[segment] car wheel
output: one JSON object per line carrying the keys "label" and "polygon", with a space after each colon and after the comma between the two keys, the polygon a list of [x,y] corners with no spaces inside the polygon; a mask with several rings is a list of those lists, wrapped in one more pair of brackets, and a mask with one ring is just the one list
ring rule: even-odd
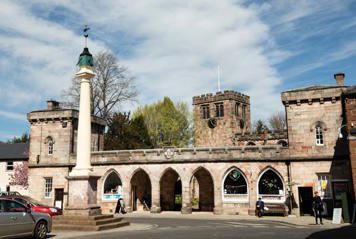
{"label": "car wheel", "polygon": [[44,221],[39,221],[36,225],[34,232],[34,238],[38,239],[42,239],[46,238],[47,232],[47,223]]}

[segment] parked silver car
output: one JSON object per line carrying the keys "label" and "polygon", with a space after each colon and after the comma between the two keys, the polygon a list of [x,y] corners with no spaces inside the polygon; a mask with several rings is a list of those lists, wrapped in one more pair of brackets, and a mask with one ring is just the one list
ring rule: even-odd
{"label": "parked silver car", "polygon": [[41,239],[46,238],[47,233],[51,232],[52,226],[52,219],[47,213],[32,212],[30,207],[11,199],[0,198],[0,238],[9,238],[23,236],[31,236],[31,235],[35,238]]}

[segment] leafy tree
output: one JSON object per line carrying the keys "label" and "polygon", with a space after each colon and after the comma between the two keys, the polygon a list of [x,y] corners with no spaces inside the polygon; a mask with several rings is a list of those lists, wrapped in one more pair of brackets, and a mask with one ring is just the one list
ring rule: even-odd
{"label": "leafy tree", "polygon": [[25,162],[21,163],[15,164],[14,170],[12,174],[10,174],[10,179],[9,177],[10,183],[10,185],[18,185],[24,187],[26,190],[28,187],[28,162]]}
{"label": "leafy tree", "polygon": [[132,119],[130,119],[130,113],[116,113],[111,117],[109,118],[108,131],[105,136],[105,149],[108,150],[132,149],[147,148],[152,148],[149,135],[142,116]]}
{"label": "leafy tree", "polygon": [[174,104],[169,97],[164,97],[163,101],[160,101],[156,103],[139,108],[134,114],[134,118],[141,116],[143,116],[144,121],[149,133],[151,141],[154,147],[170,146],[183,147],[188,146],[191,142],[192,135],[191,122],[188,106],[186,103],[180,103]]}
{"label": "leafy tree", "polygon": [[29,134],[25,133],[23,133],[21,137],[15,137],[12,139],[7,141],[7,143],[13,144],[16,143],[25,143],[29,142]]}
{"label": "leafy tree", "polygon": [[272,130],[275,131],[284,131],[285,128],[286,130],[286,121],[285,114],[282,112],[276,112],[278,113],[274,113],[269,119],[269,124]]}
{"label": "leafy tree", "polygon": [[254,128],[254,132],[258,134],[262,134],[263,133],[267,130],[268,130],[268,128],[264,122],[260,119],[256,122],[255,121]]}
{"label": "leafy tree", "polygon": [[[91,81],[91,108],[94,115],[101,117],[107,121],[112,113],[118,111],[120,104],[127,101],[135,100],[137,96],[137,92],[134,83],[134,78],[130,76],[127,68],[119,63],[117,58],[112,54],[107,51],[103,51],[94,56],[94,68],[95,76]],[[63,97],[69,100],[74,107],[79,107],[80,89],[80,83],[77,78],[73,78],[71,87],[62,93]]]}

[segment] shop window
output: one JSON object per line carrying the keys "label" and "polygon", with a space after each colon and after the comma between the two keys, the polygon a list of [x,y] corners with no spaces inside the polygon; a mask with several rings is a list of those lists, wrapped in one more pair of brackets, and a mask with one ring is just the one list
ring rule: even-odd
{"label": "shop window", "polygon": [[320,196],[323,198],[332,198],[331,187],[330,175],[328,174],[318,174],[318,191],[320,192]]}
{"label": "shop window", "polygon": [[216,105],[215,103],[216,109],[216,117],[223,117],[224,115],[224,110],[223,103],[217,103]]}
{"label": "shop window", "polygon": [[203,105],[202,107],[201,105],[202,117],[204,119],[209,119],[210,117],[210,112],[209,105]]}
{"label": "shop window", "polygon": [[265,199],[273,201],[280,200],[278,201],[284,200],[284,188],[283,183],[281,178],[274,170],[270,169],[267,169],[262,175],[259,180],[258,185],[258,196],[262,198],[263,199]]}
{"label": "shop window", "polygon": [[324,145],[323,134],[323,130],[321,126],[316,126],[315,130],[316,144],[317,145]]}
{"label": "shop window", "polygon": [[241,171],[235,168],[232,168],[225,176],[223,186],[223,200],[229,202],[248,201],[247,181]]}
{"label": "shop window", "polygon": [[45,198],[48,198],[52,197],[52,187],[53,179],[51,178],[45,178]]}
{"label": "shop window", "polygon": [[122,183],[117,173],[115,172],[111,172],[106,178],[104,184],[103,200],[117,200],[122,197]]}
{"label": "shop window", "polygon": [[7,171],[11,171],[14,170],[14,162],[12,161],[8,161],[6,165],[6,169]]}

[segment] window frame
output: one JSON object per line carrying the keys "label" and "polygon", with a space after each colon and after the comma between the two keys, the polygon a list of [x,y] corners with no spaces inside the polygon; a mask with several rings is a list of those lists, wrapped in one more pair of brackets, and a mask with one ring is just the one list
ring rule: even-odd
{"label": "window frame", "polygon": [[6,164],[6,171],[13,171],[15,167],[14,161],[7,161]]}
{"label": "window frame", "polygon": [[218,102],[220,103],[215,103],[215,116],[219,118],[224,117],[224,103],[222,102]]}
{"label": "window frame", "polygon": [[48,152],[47,150],[48,155],[53,155],[54,149],[54,142],[53,138],[49,136],[48,138],[47,136]]}
{"label": "window frame", "polygon": [[201,108],[202,119],[209,119],[210,117],[210,109],[209,105],[202,105]]}
{"label": "window frame", "polygon": [[315,128],[315,144],[318,146],[323,146],[324,144],[324,140],[323,127],[319,125],[318,124]]}
{"label": "window frame", "polygon": [[44,197],[47,198],[52,198],[53,186],[53,178],[51,177],[47,177],[43,179],[45,179]]}
{"label": "window frame", "polygon": [[[249,184],[247,179],[243,172],[238,168],[234,167],[226,171],[226,172],[222,181],[221,191],[222,195],[222,199],[224,203],[245,203],[249,202]],[[233,170],[237,170],[243,178],[246,184],[246,194],[229,194],[225,193],[225,188],[224,188],[226,179]]]}

